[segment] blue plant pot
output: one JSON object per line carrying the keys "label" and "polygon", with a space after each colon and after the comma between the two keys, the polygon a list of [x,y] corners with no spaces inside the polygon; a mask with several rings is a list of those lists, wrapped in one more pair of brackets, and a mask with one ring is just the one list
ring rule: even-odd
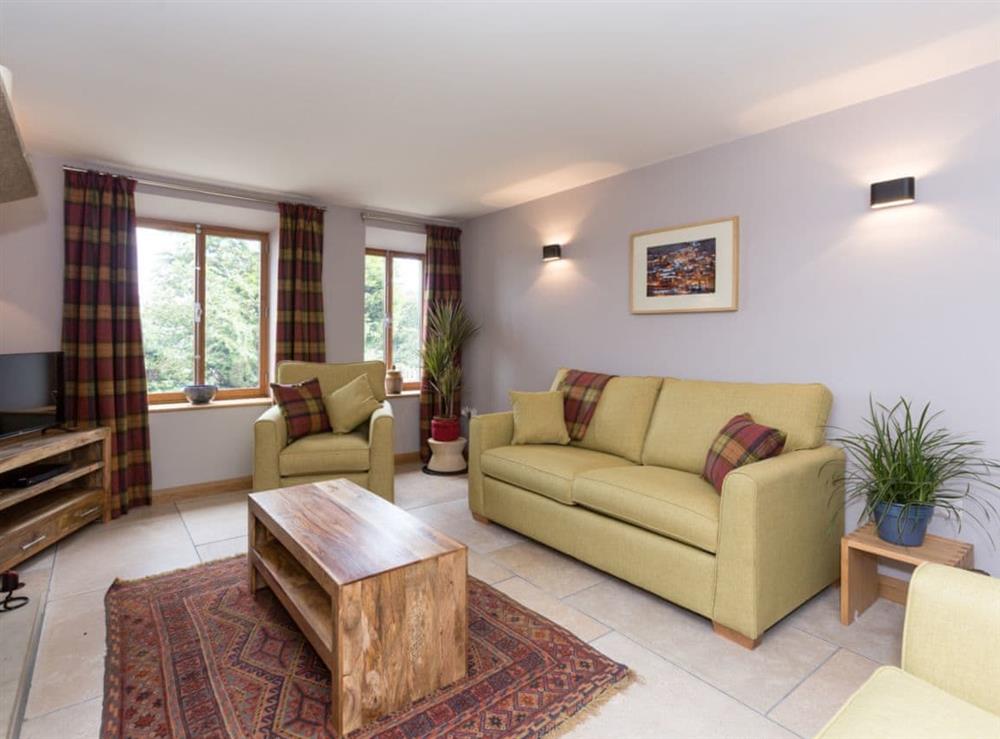
{"label": "blue plant pot", "polygon": [[902,504],[895,503],[889,504],[879,503],[874,508],[875,519],[879,537],[892,544],[910,547],[917,547],[923,544],[929,523],[934,513],[934,506],[928,505],[911,505],[906,511],[905,518],[903,514],[904,508]]}

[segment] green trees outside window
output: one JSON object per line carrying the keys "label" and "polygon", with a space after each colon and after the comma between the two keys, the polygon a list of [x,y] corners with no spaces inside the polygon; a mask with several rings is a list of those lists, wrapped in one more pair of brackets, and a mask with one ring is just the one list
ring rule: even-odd
{"label": "green trees outside window", "polygon": [[266,333],[265,322],[267,234],[177,223],[141,221],[137,230],[140,304],[148,392],[153,402],[179,399],[183,386],[200,382],[218,385],[220,398],[266,394]]}
{"label": "green trees outside window", "polygon": [[389,366],[395,365],[402,373],[405,387],[412,388],[419,386],[421,375],[421,327],[423,307],[423,259],[421,255],[368,249],[365,260],[364,309],[364,356],[366,360],[382,360]]}

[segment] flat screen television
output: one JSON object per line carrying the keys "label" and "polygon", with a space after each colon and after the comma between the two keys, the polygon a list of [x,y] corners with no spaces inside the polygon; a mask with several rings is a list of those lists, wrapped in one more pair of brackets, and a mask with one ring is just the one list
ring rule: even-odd
{"label": "flat screen television", "polygon": [[63,356],[61,352],[36,353],[0,354],[0,438],[18,435],[60,425],[64,422]]}

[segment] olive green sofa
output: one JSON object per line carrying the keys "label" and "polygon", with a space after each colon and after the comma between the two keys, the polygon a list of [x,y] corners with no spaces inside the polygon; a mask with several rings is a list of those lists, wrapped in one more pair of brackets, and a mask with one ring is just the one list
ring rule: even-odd
{"label": "olive green sofa", "polygon": [[1000,738],[1000,579],[937,564],[926,563],[918,567],[910,581],[903,636],[901,668],[883,667],[877,669],[818,734],[816,739],[984,739]]}
{"label": "olive green sofa", "polygon": [[[824,444],[824,431],[833,397],[824,385],[722,383],[653,377],[616,377],[606,385],[584,439],[569,445],[511,445],[514,418],[510,412],[479,415],[470,422],[469,503],[473,516],[510,528],[711,619],[717,632],[752,649],[765,630],[839,577],[839,542],[843,527],[843,450]],[[721,496],[700,475],[709,447],[727,420],[747,411],[760,423],[779,428],[788,435],[782,455],[734,470],[725,480]],[[556,388],[566,370],[559,370],[552,387]]]}
{"label": "olive green sofa", "polygon": [[279,406],[273,405],[257,419],[254,425],[254,457],[253,490],[265,490],[336,478],[348,479],[392,502],[394,498],[394,434],[392,409],[385,396],[385,364],[380,361],[338,364],[288,361],[277,364],[275,381],[286,385],[318,377],[324,395],[336,390],[363,374],[368,376],[375,398],[383,404],[368,421],[350,433],[340,434],[330,432],[310,435],[288,443],[286,421]]}

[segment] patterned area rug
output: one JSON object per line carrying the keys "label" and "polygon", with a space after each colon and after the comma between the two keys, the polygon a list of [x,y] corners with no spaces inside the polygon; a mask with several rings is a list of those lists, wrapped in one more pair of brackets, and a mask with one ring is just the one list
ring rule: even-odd
{"label": "patterned area rug", "polygon": [[[190,737],[220,739],[228,737],[274,737],[303,738],[336,736],[328,727],[329,673],[277,600],[265,589],[254,598],[248,593],[245,556],[140,580],[114,583],[106,595],[108,645],[102,733],[103,737]],[[379,721],[351,733],[351,739],[439,737],[486,738],[539,737],[569,726],[582,710],[593,706],[629,682],[630,672],[552,622],[523,607],[487,585],[469,577],[469,677]]]}

